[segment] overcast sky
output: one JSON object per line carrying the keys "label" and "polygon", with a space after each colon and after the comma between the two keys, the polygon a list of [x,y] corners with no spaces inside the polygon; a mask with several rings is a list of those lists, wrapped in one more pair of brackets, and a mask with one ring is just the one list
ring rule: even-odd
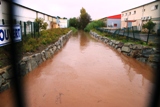
{"label": "overcast sky", "polygon": [[36,10],[53,16],[59,16],[63,18],[64,17],[69,18],[74,17],[78,17],[80,14],[80,10],[83,6],[86,9],[87,13],[91,15],[92,20],[98,19],[109,16],[119,14],[121,14],[122,11],[135,7],[154,1],[156,0],[14,0],[14,2]]}

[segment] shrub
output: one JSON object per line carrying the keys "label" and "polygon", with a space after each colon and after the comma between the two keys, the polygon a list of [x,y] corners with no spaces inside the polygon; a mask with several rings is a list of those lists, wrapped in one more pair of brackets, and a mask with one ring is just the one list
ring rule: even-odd
{"label": "shrub", "polygon": [[23,51],[26,52],[31,52],[35,51],[40,47],[43,45],[47,45],[55,42],[59,39],[60,36],[65,34],[71,29],[67,28],[65,28],[61,29],[63,28],[60,28],[56,29],[50,29],[41,31],[40,34],[42,36],[35,38],[31,38],[33,37],[29,36],[25,38],[24,37],[23,44]]}
{"label": "shrub", "polygon": [[88,32],[93,29],[100,27],[104,27],[105,25],[106,24],[102,21],[98,20],[99,21],[94,21],[90,23],[85,27],[84,31]]}
{"label": "shrub", "polygon": [[70,28],[74,33],[78,31],[77,30],[75,27],[70,27]]}

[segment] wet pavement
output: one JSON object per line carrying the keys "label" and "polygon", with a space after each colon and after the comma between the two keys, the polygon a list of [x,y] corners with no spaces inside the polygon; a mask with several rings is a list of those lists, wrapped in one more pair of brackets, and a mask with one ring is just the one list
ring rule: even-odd
{"label": "wet pavement", "polygon": [[[48,60],[43,63],[37,68],[28,74],[24,78],[24,90],[26,101],[27,107],[146,107],[149,101],[149,98],[151,94],[151,88],[154,84],[152,79],[153,79],[152,69],[146,65],[122,54],[118,52],[106,45],[93,39],[87,34],[83,32],[79,32],[76,34],[71,36],[71,37],[63,49],[58,52],[53,58]],[[0,107],[13,107],[14,103],[12,95],[12,88],[11,88],[0,94]]]}

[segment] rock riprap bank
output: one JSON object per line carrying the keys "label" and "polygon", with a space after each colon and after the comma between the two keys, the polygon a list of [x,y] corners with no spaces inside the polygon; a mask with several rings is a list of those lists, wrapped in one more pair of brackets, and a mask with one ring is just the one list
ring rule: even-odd
{"label": "rock riprap bank", "polygon": [[148,46],[144,46],[139,44],[129,43],[123,43],[119,41],[113,40],[109,38],[101,36],[102,35],[99,35],[96,33],[92,31],[90,31],[90,33],[92,36],[93,37],[116,49],[118,51],[128,56],[135,58],[135,59],[144,63],[145,63],[150,66],[154,69],[156,69],[158,65],[159,62],[160,64],[160,49],[153,48]]}
{"label": "rock riprap bank", "polygon": [[[34,54],[30,56],[24,56],[17,64],[18,69],[19,73],[18,71],[19,76],[23,76],[30,72],[31,71],[36,68],[43,62],[50,58],[58,51],[62,48],[69,38],[72,31],[69,31],[68,33],[60,37],[58,41],[53,44],[49,46],[45,49],[39,53]],[[1,69],[0,70],[0,92],[2,92],[10,87],[12,80],[13,76],[13,72],[12,67],[11,65],[8,66]]]}

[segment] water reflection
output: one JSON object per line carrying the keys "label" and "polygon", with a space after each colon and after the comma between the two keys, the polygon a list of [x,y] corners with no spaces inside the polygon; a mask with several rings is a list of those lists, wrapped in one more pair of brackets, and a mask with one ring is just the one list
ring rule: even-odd
{"label": "water reflection", "polygon": [[87,34],[85,32],[81,31],[79,31],[78,34],[80,38],[80,49],[83,50],[87,47],[90,41]]}
{"label": "water reflection", "polygon": [[153,71],[154,73],[153,69],[148,66],[146,66],[146,64],[140,62],[134,59],[124,55],[120,53],[116,53],[120,56],[122,62],[124,63],[124,68],[126,69],[128,77],[129,77],[130,82],[132,82],[136,76],[141,75],[142,75],[141,78],[142,82],[142,86],[144,85],[145,79],[149,80],[149,81],[153,82]]}

